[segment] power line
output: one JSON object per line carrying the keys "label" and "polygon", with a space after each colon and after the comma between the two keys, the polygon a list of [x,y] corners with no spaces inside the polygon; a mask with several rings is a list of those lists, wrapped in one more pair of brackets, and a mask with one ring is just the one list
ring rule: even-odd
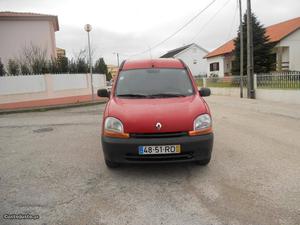
{"label": "power line", "polygon": [[233,28],[235,24],[234,23],[236,20],[236,16],[238,11],[239,3],[238,5],[238,0],[236,2],[236,6],[233,19],[231,23],[231,24],[227,37],[228,40],[232,32]]}
{"label": "power line", "polygon": [[142,52],[131,55],[130,57],[136,56],[142,54],[143,54],[156,48],[167,41],[173,37],[186,27],[191,23],[198,17],[207,9],[217,0],[213,0],[213,1],[209,3],[206,7],[199,12],[186,23],[173,33],[169,36],[163,40],[151,47],[146,50],[142,51]]}
{"label": "power line", "polygon": [[218,9],[214,15],[213,13],[213,16],[209,18],[209,20],[202,26],[201,27],[199,32],[192,38],[190,42],[194,42],[192,41],[194,40],[202,33],[204,28],[218,15],[221,10],[225,8],[225,6],[232,0],[228,0],[221,6],[222,7]]}

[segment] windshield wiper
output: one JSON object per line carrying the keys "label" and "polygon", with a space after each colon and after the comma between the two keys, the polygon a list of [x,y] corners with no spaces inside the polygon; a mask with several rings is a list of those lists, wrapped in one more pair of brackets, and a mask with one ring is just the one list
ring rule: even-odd
{"label": "windshield wiper", "polygon": [[154,97],[152,98],[159,97],[186,97],[186,95],[178,93],[157,93],[159,94],[154,94],[148,96],[150,97]]}
{"label": "windshield wiper", "polygon": [[120,94],[116,96],[119,97],[125,97],[140,98],[148,98],[149,96],[150,95],[140,94],[136,93],[138,94]]}

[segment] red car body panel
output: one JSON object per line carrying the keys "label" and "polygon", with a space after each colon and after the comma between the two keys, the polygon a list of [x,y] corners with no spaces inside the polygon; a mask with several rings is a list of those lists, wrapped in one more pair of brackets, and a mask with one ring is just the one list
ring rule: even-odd
{"label": "red car body panel", "polygon": [[169,59],[164,59],[160,58],[162,59],[148,60],[144,60],[126,61],[126,62],[123,67],[122,70],[138,69],[147,68],[184,68],[184,66],[179,60]]}
{"label": "red car body panel", "polygon": [[[151,99],[128,99],[112,98],[109,107],[109,116],[117,118],[123,122],[124,130],[125,133],[154,133],[177,132],[188,131],[193,130],[193,120],[201,114],[207,113],[206,108],[199,96],[194,95],[186,97],[171,98]],[[158,122],[164,124],[158,132],[154,125]]]}
{"label": "red car body panel", "polygon": [[[171,98],[145,99],[132,99],[118,98],[114,96],[115,88],[116,87],[119,74],[117,76],[112,88],[111,98],[105,109],[104,118],[109,116],[114,117],[122,121],[125,133],[160,133],[171,132],[188,131],[193,130],[193,120],[198,116],[206,113],[210,114],[209,109],[204,99],[200,97],[197,86],[189,69],[186,68],[194,88],[195,94],[187,97]],[[180,69],[185,68],[184,64],[181,61],[172,59],[157,59],[153,60],[144,60],[126,61],[122,69],[123,70],[155,68],[176,68]],[[162,123],[163,127],[158,132],[153,125],[158,122]]]}
{"label": "red car body panel", "polygon": [[[128,70],[157,68],[186,69],[190,78],[194,91],[192,95],[186,96],[155,98],[127,98],[115,96],[115,90],[118,83],[118,74],[111,91],[110,98],[106,106],[103,116],[101,141],[106,165],[109,167],[116,167],[123,163],[160,163],[189,162],[194,161],[200,165],[206,165],[210,162],[213,145],[213,133],[211,128],[207,129],[207,133],[194,134],[194,121],[200,114],[210,114],[210,110],[205,100],[201,97],[196,84],[190,71],[181,60],[175,59],[153,59],[149,60],[127,61],[121,64],[120,71]],[[151,146],[175,146],[180,146],[180,153],[176,154],[165,154],[143,155],[140,151],[140,147]],[[104,132],[104,124],[107,117],[113,117],[119,119],[123,125],[123,132],[121,136]],[[161,128],[159,129],[155,126],[159,121]],[[107,97],[107,92],[101,97]],[[207,92],[201,92],[208,96]]]}

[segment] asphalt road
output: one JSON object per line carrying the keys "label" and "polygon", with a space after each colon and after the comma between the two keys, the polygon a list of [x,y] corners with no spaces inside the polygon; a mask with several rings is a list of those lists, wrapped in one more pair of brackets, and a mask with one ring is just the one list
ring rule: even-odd
{"label": "asphalt road", "polygon": [[[274,224],[296,225],[300,224],[300,106],[290,105],[227,97],[213,96],[207,98],[213,114],[215,135],[215,142],[212,161],[207,167],[200,167],[193,164],[157,165],[135,165],[123,166],[115,170],[108,170],[104,164],[100,141],[100,131],[101,115],[104,105],[56,110],[51,111],[14,114],[0,116],[0,224],[86,225],[101,224],[176,224],[180,225],[201,224]],[[3,219],[4,214],[21,214],[40,215],[38,220],[15,220]]]}

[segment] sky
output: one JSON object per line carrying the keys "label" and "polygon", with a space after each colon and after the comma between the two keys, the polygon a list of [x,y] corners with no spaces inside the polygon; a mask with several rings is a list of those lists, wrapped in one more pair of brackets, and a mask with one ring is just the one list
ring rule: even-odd
{"label": "sky", "polygon": [[[168,51],[191,43],[195,43],[210,51],[218,47],[227,41],[235,37],[239,24],[238,0],[217,0],[191,23],[183,29],[176,35],[155,48],[151,48],[174,33],[214,0],[153,0],[149,1],[143,0],[54,0],[0,0],[0,11],[31,12],[58,15],[60,29],[56,34],[56,46],[66,49],[68,58],[76,56],[81,49],[87,48],[87,34],[84,30],[84,25],[88,23],[92,25],[91,38],[91,44],[93,51],[93,60],[103,56],[107,64],[117,64],[116,53],[119,53],[120,61],[126,59],[149,58],[159,57]],[[251,0],[252,10],[256,15],[261,23],[267,26],[300,16],[300,0]],[[246,0],[242,0],[243,14],[246,7]]]}

